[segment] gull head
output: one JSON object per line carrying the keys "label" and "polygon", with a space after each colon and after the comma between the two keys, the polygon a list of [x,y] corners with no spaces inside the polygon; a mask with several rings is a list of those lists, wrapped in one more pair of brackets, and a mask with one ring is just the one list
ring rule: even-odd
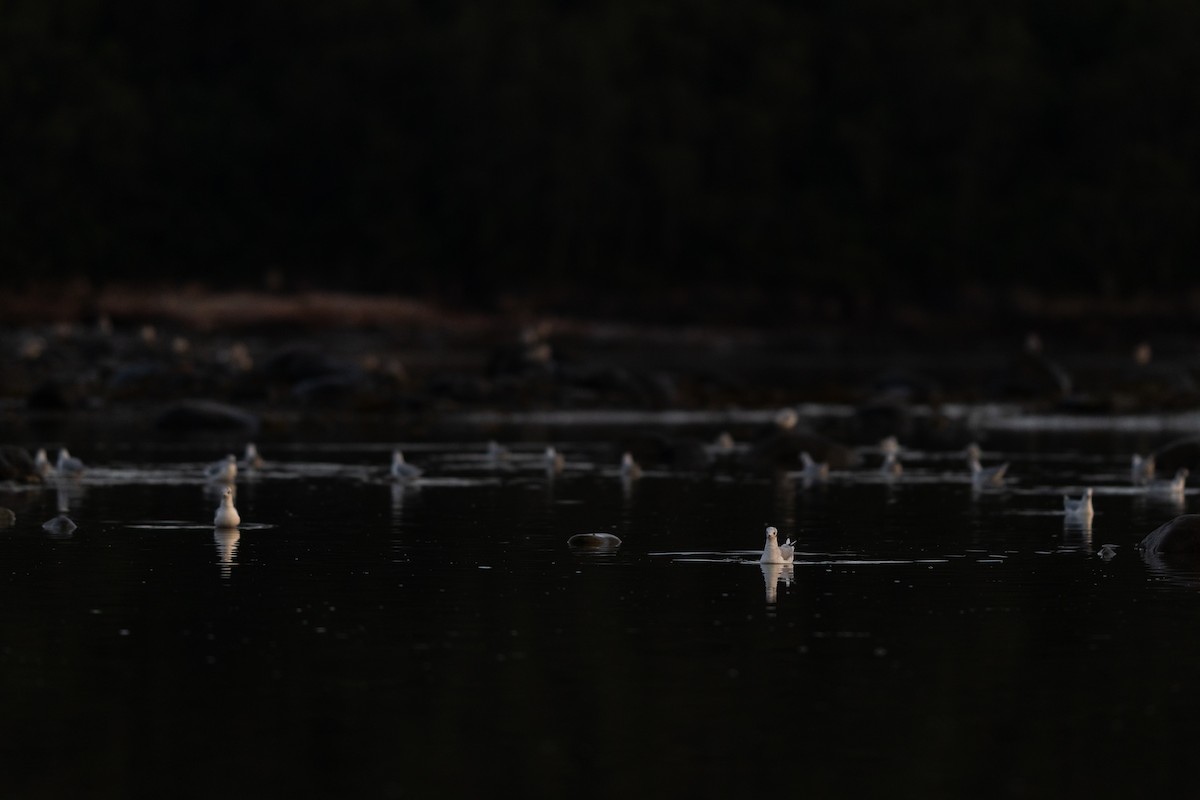
{"label": "gull head", "polygon": [[775,423],[781,430],[792,430],[798,424],[799,418],[797,412],[791,408],[783,408],[777,412],[774,418]]}
{"label": "gull head", "polygon": [[766,529],[766,536],[768,540],[776,540],[778,532],[776,528],[772,526],[768,526]]}

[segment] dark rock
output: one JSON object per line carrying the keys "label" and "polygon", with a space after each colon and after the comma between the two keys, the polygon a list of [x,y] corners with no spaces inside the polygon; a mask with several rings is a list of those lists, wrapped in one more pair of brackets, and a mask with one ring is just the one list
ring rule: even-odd
{"label": "dark rock", "polygon": [[1054,401],[1060,401],[1072,394],[1072,380],[1065,370],[1059,364],[1042,353],[1026,351],[1013,358],[1010,362],[1006,371],[999,378],[995,390],[1000,397],[1010,399]]}
{"label": "dark rock", "polygon": [[614,549],[620,546],[622,542],[619,537],[609,533],[585,533],[571,536],[568,540],[568,546],[572,548],[587,549]]}
{"label": "dark rock", "polygon": [[522,334],[519,342],[509,345],[502,345],[495,347],[489,357],[486,373],[489,378],[494,379],[508,375],[524,376],[533,373],[551,373],[555,367],[552,349],[539,332],[531,329]]}
{"label": "dark rock", "polygon": [[24,448],[10,445],[2,445],[0,449],[0,480],[8,480],[26,483],[41,483],[42,479],[31,456]]}
{"label": "dark rock", "polygon": [[873,443],[889,435],[905,440],[911,439],[913,432],[913,417],[908,403],[900,399],[888,396],[876,398],[856,408],[855,417],[859,436],[866,441]]}
{"label": "dark rock", "polygon": [[832,469],[847,469],[858,465],[860,458],[851,448],[819,434],[795,428],[788,430],[780,429],[752,444],[750,451],[751,459],[761,464],[782,466],[795,469],[801,452],[808,452],[815,462],[827,462]]}
{"label": "dark rock", "polygon": [[903,370],[893,370],[884,373],[877,377],[872,386],[872,393],[876,398],[909,403],[933,403],[941,396],[941,388],[936,380],[924,375]]}
{"label": "dark rock", "polygon": [[294,398],[307,405],[322,407],[347,406],[371,392],[372,384],[363,372],[349,372],[333,373],[318,377],[304,380],[296,384],[291,391]]}
{"label": "dark rock", "polygon": [[1157,469],[1162,473],[1170,473],[1182,468],[1186,468],[1193,471],[1200,471],[1200,436],[1190,436],[1172,441],[1153,452]]}
{"label": "dark rock", "polygon": [[112,373],[107,382],[107,388],[110,392],[133,395],[151,391],[161,391],[167,383],[174,383],[171,369],[161,361],[138,361],[120,366]]}
{"label": "dark rock", "polygon": [[160,430],[176,432],[211,431],[238,431],[248,433],[256,433],[260,426],[259,418],[255,415],[233,406],[211,401],[197,400],[179,402],[169,407],[158,416],[154,426]]}
{"label": "dark rock", "polygon": [[1142,540],[1138,546],[1150,553],[1177,553],[1200,554],[1200,514],[1189,514],[1179,516],[1157,528]]}
{"label": "dark rock", "polygon": [[42,524],[42,528],[53,536],[57,536],[61,537],[70,536],[77,528],[76,524],[65,514],[60,515]]}
{"label": "dark rock", "polygon": [[352,365],[333,358],[311,347],[300,345],[283,349],[273,354],[263,363],[261,371],[268,379],[290,384],[294,384],[338,373],[347,373],[357,369]]}
{"label": "dark rock", "polygon": [[710,465],[711,461],[702,441],[689,438],[673,438],[660,434],[653,434],[640,441],[629,443],[626,449],[633,453],[638,460],[648,463],[669,465],[672,469],[691,470],[704,469]]}
{"label": "dark rock", "polygon": [[75,402],[66,388],[58,381],[50,379],[38,384],[30,393],[26,400],[26,407],[32,411],[62,411],[67,410],[75,406]]}
{"label": "dark rock", "polygon": [[460,373],[441,373],[432,378],[429,382],[428,387],[430,394],[438,398],[450,400],[461,403],[478,403],[486,401],[490,396],[490,384],[482,378]]}
{"label": "dark rock", "polygon": [[13,526],[16,520],[15,513],[10,509],[4,507],[0,507],[0,528],[9,527]]}

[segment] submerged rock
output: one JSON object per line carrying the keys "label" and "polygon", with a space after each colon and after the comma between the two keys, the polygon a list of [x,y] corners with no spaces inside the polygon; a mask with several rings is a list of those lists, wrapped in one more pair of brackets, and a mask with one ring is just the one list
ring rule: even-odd
{"label": "submerged rock", "polygon": [[169,407],[160,414],[155,424],[159,430],[180,432],[222,430],[234,430],[249,433],[257,432],[260,424],[257,416],[236,407],[212,401],[192,400],[180,402]]}
{"label": "submerged rock", "polygon": [[294,385],[301,382],[331,375],[356,371],[357,368],[347,362],[339,360],[310,345],[299,344],[283,348],[267,358],[261,367],[261,373],[270,380]]}
{"label": "submerged rock", "polygon": [[1139,547],[1149,553],[1179,553],[1200,554],[1200,514],[1186,514],[1177,517],[1154,530],[1141,541]]}
{"label": "submerged rock", "polygon": [[1200,436],[1187,436],[1170,442],[1157,449],[1151,454],[1155,460],[1156,467],[1165,472],[1172,472],[1181,468],[1200,470]]}
{"label": "submerged rock", "polygon": [[750,457],[752,461],[765,465],[780,465],[790,467],[798,462],[801,453],[807,452],[814,461],[828,464],[830,469],[841,470],[857,467],[861,458],[849,447],[819,434],[802,430],[786,429],[772,433],[751,444]]}
{"label": "submerged rock", "polygon": [[14,512],[6,507],[0,507],[0,528],[9,527],[13,526],[16,520]]}
{"label": "submerged rock", "polygon": [[568,545],[573,548],[590,549],[615,549],[621,545],[621,539],[612,534],[600,532],[602,533],[587,533],[574,535],[569,538]]}
{"label": "submerged rock", "polygon": [[74,532],[77,528],[76,524],[65,514],[60,515],[42,524],[44,530],[53,535],[60,536],[68,536]]}

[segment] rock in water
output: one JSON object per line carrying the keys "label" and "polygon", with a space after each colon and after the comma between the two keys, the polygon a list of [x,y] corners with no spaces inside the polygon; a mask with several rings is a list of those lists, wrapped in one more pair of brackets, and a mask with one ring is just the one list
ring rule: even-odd
{"label": "rock in water", "polygon": [[0,445],[0,480],[11,480],[26,483],[40,483],[42,478],[37,467],[27,451],[23,448],[10,445]]}
{"label": "rock in water", "polygon": [[1188,514],[1179,516],[1157,528],[1142,540],[1139,547],[1150,553],[1184,553],[1195,554],[1200,553],[1200,514]]}
{"label": "rock in water", "polygon": [[606,549],[615,549],[621,545],[621,541],[619,537],[609,533],[585,533],[571,536],[568,541],[568,545],[573,548]]}
{"label": "rock in water", "polygon": [[77,528],[76,524],[66,515],[60,515],[42,524],[43,529],[52,535],[61,536],[68,536],[74,532]]}
{"label": "rock in water", "polygon": [[261,424],[258,417],[235,407],[211,401],[192,400],[178,403],[168,408],[160,414],[156,421],[156,426],[159,430],[182,432],[213,430],[234,430],[250,433],[256,432]]}

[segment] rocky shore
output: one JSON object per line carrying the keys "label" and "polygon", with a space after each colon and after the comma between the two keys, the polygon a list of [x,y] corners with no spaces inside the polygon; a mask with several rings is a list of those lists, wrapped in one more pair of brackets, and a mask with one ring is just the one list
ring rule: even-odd
{"label": "rocky shore", "polygon": [[190,290],[175,293],[115,292],[58,297],[2,298],[9,322],[0,331],[0,441],[22,441],[99,425],[144,437],[213,433],[278,437],[315,434],[345,425],[386,435],[416,436],[461,412],[612,409],[772,409],[804,403],[838,404],[851,409],[854,423],[837,432],[844,438],[866,443],[884,435],[931,436],[912,408],[938,409],[949,403],[1015,403],[1032,410],[1096,414],[1119,412],[1150,413],[1194,408],[1199,402],[1200,349],[1188,334],[1192,312],[1181,306],[1155,329],[1153,305],[1106,327],[1067,306],[1035,305],[973,321],[923,315],[880,320],[861,313],[701,324],[615,321],[534,310],[519,304],[494,312],[446,312],[433,305],[400,298],[329,294],[214,293]]}

